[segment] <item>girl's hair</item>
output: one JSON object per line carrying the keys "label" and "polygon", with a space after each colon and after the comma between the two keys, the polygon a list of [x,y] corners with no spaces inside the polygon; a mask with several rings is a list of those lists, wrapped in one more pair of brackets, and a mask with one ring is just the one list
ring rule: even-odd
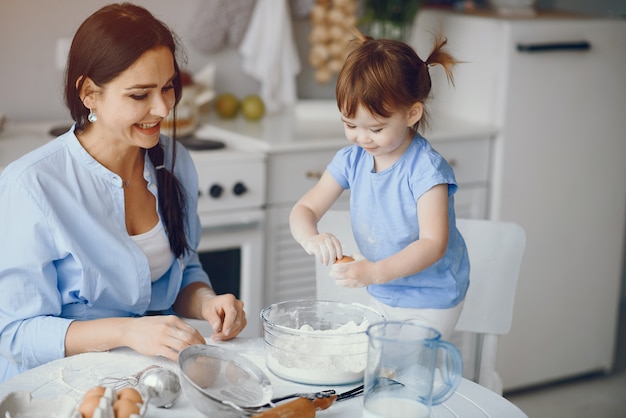
{"label": "girl's hair", "polygon": [[[128,68],[147,51],[166,46],[172,53],[176,73],[173,82],[176,105],[179,101],[182,93],[182,81],[176,53],[183,53],[176,35],[162,22],[158,20],[146,9],[129,3],[106,5],[88,17],[77,30],[72,42],[67,63],[65,79],[65,102],[76,125],[76,131],[84,131],[89,123],[87,118],[89,111],[84,105],[80,97],[80,92],[84,82],[88,77],[98,86],[104,86]],[[173,129],[172,163],[170,168],[157,169],[158,198],[159,208],[169,240],[171,250],[177,258],[190,250],[185,233],[186,205],[182,186],[173,174],[176,154],[176,133]],[[147,151],[154,167],[164,166],[164,152],[160,144]],[[176,116],[174,107],[174,121]]]}
{"label": "girl's hair", "polygon": [[[435,38],[433,49],[426,61],[422,61],[414,50],[404,42],[387,39],[375,39],[360,34],[353,49],[348,56],[338,76],[336,87],[336,98],[339,109],[346,117],[353,117],[361,105],[373,115],[389,117],[394,113],[408,108],[418,102],[423,104],[430,94],[431,82],[428,66],[438,64],[442,66],[450,83],[454,84],[452,69],[459,62],[446,51],[447,40],[440,32]],[[421,124],[428,125],[428,114],[424,108],[424,116],[411,128],[416,132]]]}

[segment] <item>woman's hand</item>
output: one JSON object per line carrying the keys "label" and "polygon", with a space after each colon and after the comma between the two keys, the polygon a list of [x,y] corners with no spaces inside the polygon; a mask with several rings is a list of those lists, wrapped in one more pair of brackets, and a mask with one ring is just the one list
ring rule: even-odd
{"label": "woman's hand", "polygon": [[162,356],[177,362],[179,351],[190,345],[206,343],[205,338],[193,327],[177,316],[173,315],[163,316],[157,315],[134,318],[122,317],[105,318],[82,321],[76,320],[71,323],[66,333],[65,344],[65,355],[69,356],[86,352],[105,351],[120,347],[129,347],[142,354],[150,356]]}
{"label": "woman's hand", "polygon": [[174,309],[176,313],[184,317],[191,318],[203,319],[209,322],[214,331],[212,335],[212,339],[218,341],[227,340],[233,338],[239,334],[247,324],[245,313],[243,309],[244,303],[231,294],[217,295],[207,284],[200,282],[194,282],[182,289],[174,305]]}
{"label": "woman's hand", "polygon": [[327,233],[321,233],[303,241],[301,244],[307,253],[311,255],[315,255],[316,259],[322,264],[327,266],[334,263],[338,259],[343,257],[341,242],[333,234]]}
{"label": "woman's hand", "polygon": [[211,338],[216,341],[221,341],[230,339],[235,337],[245,328],[247,321],[243,308],[244,304],[241,300],[236,299],[233,294],[223,294],[225,295],[214,296],[204,301],[202,308],[202,317],[209,322],[214,331]]}
{"label": "woman's hand", "polygon": [[152,356],[162,356],[176,362],[178,358],[178,353],[183,349],[188,346],[196,344],[203,344],[207,341],[196,329],[177,316],[173,315],[159,316],[148,316],[137,318],[133,318],[124,324],[124,331],[125,339],[129,347],[142,354]]}

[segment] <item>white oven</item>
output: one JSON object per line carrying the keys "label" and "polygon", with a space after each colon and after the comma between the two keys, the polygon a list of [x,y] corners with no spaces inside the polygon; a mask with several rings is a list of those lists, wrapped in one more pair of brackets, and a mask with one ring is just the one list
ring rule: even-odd
{"label": "white oven", "polygon": [[[202,228],[202,233],[198,254],[204,270],[208,273],[216,294],[231,293],[243,301],[248,323],[241,336],[261,336],[260,312],[264,305],[264,249],[266,171],[265,156],[263,151],[242,139],[232,137],[228,132],[208,126],[198,130],[192,139],[184,139],[180,141],[189,148],[198,173],[199,186],[198,211]],[[212,331],[210,326],[204,321],[189,321],[206,336]]]}

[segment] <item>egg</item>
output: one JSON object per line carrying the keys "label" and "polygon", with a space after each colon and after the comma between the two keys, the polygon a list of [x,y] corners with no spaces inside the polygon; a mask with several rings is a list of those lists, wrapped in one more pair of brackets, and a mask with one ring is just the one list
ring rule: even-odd
{"label": "egg", "polygon": [[102,386],[96,386],[86,391],[83,397],[83,399],[96,395],[100,397],[104,395],[106,388]]}
{"label": "egg", "polygon": [[113,409],[115,413],[115,418],[129,418],[132,414],[139,415],[140,411],[138,404],[134,402],[129,399],[118,399],[113,405]]}
{"label": "egg", "polygon": [[79,411],[83,418],[92,418],[95,410],[98,406],[101,398],[101,396],[97,395],[93,395],[88,397],[84,397],[79,407]]}
{"label": "egg", "polygon": [[136,388],[126,387],[128,388],[121,389],[118,393],[117,395],[118,399],[128,399],[135,403],[143,404],[143,400],[141,395],[138,390],[134,389]]}
{"label": "egg", "polygon": [[352,262],[356,260],[354,258],[350,256],[344,255],[342,258],[337,260],[336,263],[343,263]]}

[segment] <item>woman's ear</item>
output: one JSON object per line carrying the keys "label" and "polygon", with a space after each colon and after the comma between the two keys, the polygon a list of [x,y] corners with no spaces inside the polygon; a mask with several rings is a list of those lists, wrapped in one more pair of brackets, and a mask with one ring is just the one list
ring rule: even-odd
{"label": "woman's ear", "polygon": [[88,77],[80,76],[76,82],[76,88],[79,89],[79,96],[81,100],[86,108],[91,109],[95,108],[95,99],[96,95],[100,92],[100,88]]}
{"label": "woman's ear", "polygon": [[413,125],[414,127],[417,122],[419,122],[423,115],[424,109],[423,103],[419,102],[415,102],[411,107],[408,112],[407,126],[412,127]]}

